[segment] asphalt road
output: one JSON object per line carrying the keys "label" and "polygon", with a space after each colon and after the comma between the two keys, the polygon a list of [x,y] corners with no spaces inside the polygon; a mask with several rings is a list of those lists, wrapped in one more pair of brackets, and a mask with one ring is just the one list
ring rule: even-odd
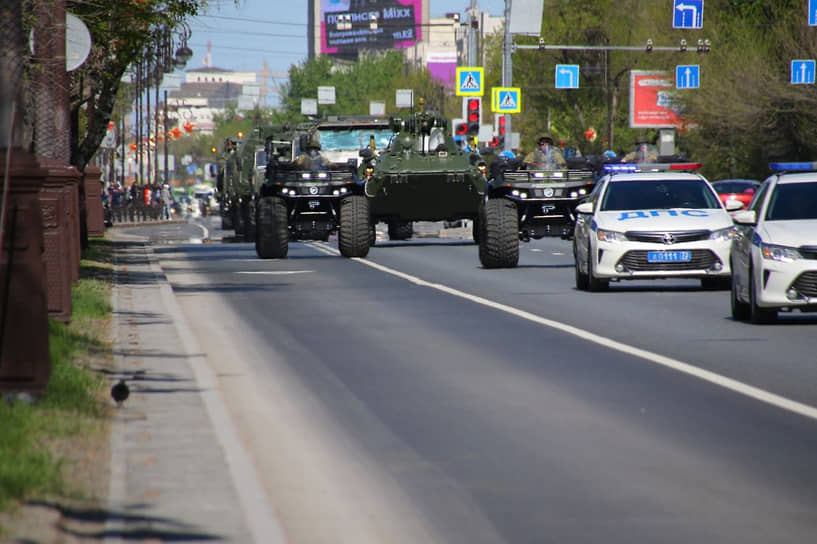
{"label": "asphalt road", "polygon": [[570,243],[551,238],[523,245],[518,269],[482,270],[474,244],[454,238],[420,238],[404,243],[380,242],[363,261],[338,257],[335,243],[292,243],[287,260],[258,260],[252,244],[230,242],[211,217],[200,226],[177,224],[148,234],[157,242],[154,250],[204,354],[218,376],[222,392],[287,535],[292,542],[533,542],[736,542],[811,542],[817,532],[817,352],[815,316],[794,314],[769,327],[732,322],[727,291],[702,291],[696,282],[678,280],[614,284],[608,294],[575,291]]}

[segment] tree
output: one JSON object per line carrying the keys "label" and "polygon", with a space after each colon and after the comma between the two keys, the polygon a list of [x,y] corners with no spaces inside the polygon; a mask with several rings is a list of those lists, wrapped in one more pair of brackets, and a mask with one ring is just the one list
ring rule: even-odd
{"label": "tree", "polygon": [[71,136],[71,163],[82,170],[93,156],[105,136],[108,124],[112,117],[118,93],[123,86],[122,79],[131,66],[146,61],[154,63],[168,59],[168,51],[177,32],[184,28],[186,19],[197,14],[207,3],[203,0],[101,0],[94,2],[69,0],[67,4],[69,10],[83,20],[90,32],[92,41],[91,50],[86,62],[71,74],[70,82]]}

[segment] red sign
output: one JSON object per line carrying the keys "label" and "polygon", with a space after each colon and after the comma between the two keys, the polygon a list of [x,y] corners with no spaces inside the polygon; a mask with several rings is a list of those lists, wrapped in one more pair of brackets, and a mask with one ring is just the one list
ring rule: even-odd
{"label": "red sign", "polygon": [[679,107],[674,101],[673,91],[675,87],[673,76],[667,72],[657,71],[640,71],[632,70],[630,74],[630,128],[660,128],[673,127],[680,128],[686,124],[679,114]]}

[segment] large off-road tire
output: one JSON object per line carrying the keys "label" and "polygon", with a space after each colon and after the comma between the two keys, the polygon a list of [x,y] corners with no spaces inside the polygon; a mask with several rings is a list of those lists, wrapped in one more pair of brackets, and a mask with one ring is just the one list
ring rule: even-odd
{"label": "large off-road tire", "polygon": [[605,291],[609,289],[609,280],[597,278],[594,273],[594,264],[592,252],[592,248],[588,247],[587,262],[588,291],[595,292]]}
{"label": "large off-road tire", "polygon": [[264,197],[259,200],[256,209],[256,226],[255,245],[258,256],[263,259],[282,258],[287,257],[289,236],[288,227],[288,212],[286,203],[279,197]]}
{"label": "large off-road tire", "polygon": [[246,228],[239,204],[235,204],[231,206],[230,210],[234,232],[236,236],[243,236]]}
{"label": "large off-road tire", "polygon": [[407,240],[413,236],[413,223],[411,222],[396,220],[390,220],[388,223],[388,234],[390,240]]}
{"label": "large off-road tire", "polygon": [[754,324],[767,324],[775,322],[777,318],[777,309],[763,308],[757,305],[757,295],[753,271],[752,272],[753,265],[750,263],[749,286],[749,299],[750,321]]}
{"label": "large off-road tire", "polygon": [[244,230],[243,234],[245,242],[255,242],[256,232],[255,207],[252,202],[243,202],[241,205],[242,222],[244,226]]}
{"label": "large off-road tire", "polygon": [[517,209],[515,203],[505,198],[488,199],[482,208],[481,227],[479,238],[479,255],[481,263],[485,268],[509,268],[517,266],[519,254],[519,233]]}
{"label": "large off-road tire", "polygon": [[228,209],[220,209],[221,223],[221,230],[233,230],[233,221],[231,213]]}
{"label": "large off-road tire", "polygon": [[351,195],[342,199],[340,205],[340,223],[338,235],[339,252],[346,257],[364,257],[368,254],[370,246],[370,231],[371,223],[368,198],[361,195]]}
{"label": "large off-road tire", "polygon": [[731,286],[731,313],[734,320],[741,321],[747,321],[750,317],[750,308],[749,304],[740,300],[738,296],[738,289],[737,282],[733,279]]}
{"label": "large off-road tire", "polygon": [[588,290],[589,286],[589,279],[588,274],[581,271],[578,255],[578,249],[576,243],[574,239],[573,245],[574,263],[575,285],[578,290]]}

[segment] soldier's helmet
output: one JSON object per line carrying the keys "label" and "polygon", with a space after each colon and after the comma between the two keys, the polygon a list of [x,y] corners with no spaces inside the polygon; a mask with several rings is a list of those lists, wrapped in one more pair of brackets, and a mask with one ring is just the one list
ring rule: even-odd
{"label": "soldier's helmet", "polygon": [[537,139],[537,145],[540,146],[545,143],[548,143],[549,145],[553,145],[553,140],[551,136],[547,134],[541,134]]}
{"label": "soldier's helmet", "polygon": [[316,150],[320,150],[321,148],[320,142],[318,137],[317,134],[313,134],[310,138],[306,146],[306,149],[309,150],[315,149]]}

